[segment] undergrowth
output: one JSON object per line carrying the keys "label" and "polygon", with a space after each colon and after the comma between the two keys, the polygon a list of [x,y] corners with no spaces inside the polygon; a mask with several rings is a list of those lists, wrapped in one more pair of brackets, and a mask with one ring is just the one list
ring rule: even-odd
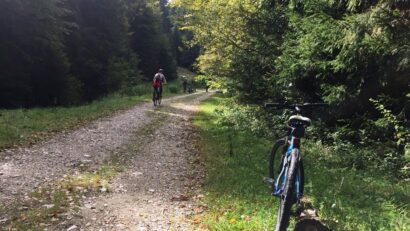
{"label": "undergrowth", "polygon": [[[204,226],[211,230],[271,230],[275,227],[278,200],[270,195],[269,190],[262,182],[262,177],[267,175],[267,159],[273,140],[258,137],[246,129],[231,129],[227,126],[221,126],[221,112],[214,113],[221,110],[226,106],[226,99],[219,97],[213,97],[202,104],[200,113],[196,116],[195,123],[200,131],[201,136],[200,145],[208,176],[204,186],[205,202],[209,205],[209,210],[199,218]],[[354,231],[361,230],[410,230],[410,185],[408,181],[397,179],[379,172],[375,168],[371,171],[367,169],[362,170],[350,167],[346,167],[344,155],[357,151],[352,147],[336,150],[331,146],[305,139],[302,144],[302,154],[304,159],[306,179],[305,192],[305,200],[312,204],[314,208],[318,210],[320,219],[332,230]],[[292,219],[290,231],[296,222]]]}

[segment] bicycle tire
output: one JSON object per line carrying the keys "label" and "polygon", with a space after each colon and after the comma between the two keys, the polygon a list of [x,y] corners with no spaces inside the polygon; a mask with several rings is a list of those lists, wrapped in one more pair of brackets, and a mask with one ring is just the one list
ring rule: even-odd
{"label": "bicycle tire", "polygon": [[290,216],[290,212],[292,205],[294,202],[293,197],[294,199],[294,185],[299,165],[299,156],[300,154],[298,149],[293,149],[290,158],[289,166],[287,168],[287,177],[283,192],[280,198],[280,203],[278,211],[278,217],[276,226],[275,231],[286,231],[289,224]]}
{"label": "bicycle tire", "polygon": [[158,105],[160,105],[159,97],[160,97],[158,93],[156,92],[154,92],[153,99],[154,107]]}
{"label": "bicycle tire", "polygon": [[305,181],[304,176],[304,169],[303,160],[301,159],[299,159],[299,168],[298,166],[300,181],[300,197],[302,197],[304,192],[304,185]]}
{"label": "bicycle tire", "polygon": [[[275,166],[278,166],[278,169],[276,170],[280,170],[281,168],[282,163],[283,159],[283,154],[286,152],[287,144],[285,139],[280,139],[276,141],[273,146],[269,157],[269,176],[270,178],[275,179],[275,176],[278,174],[275,174]],[[280,153],[277,152],[280,151]],[[280,154],[280,156],[277,155]]]}
{"label": "bicycle tire", "polygon": [[[275,177],[280,173],[278,172],[282,169],[283,161],[283,157],[285,153],[287,150],[287,143],[285,139],[278,139],[273,146],[269,157],[269,178],[273,179],[277,179]],[[300,158],[299,165],[299,169],[300,189],[300,196],[302,196],[304,191],[304,171],[303,162]],[[277,173],[275,173],[275,166],[278,166]],[[280,154],[280,156],[279,157],[276,155]],[[281,151],[278,153],[279,149]]]}

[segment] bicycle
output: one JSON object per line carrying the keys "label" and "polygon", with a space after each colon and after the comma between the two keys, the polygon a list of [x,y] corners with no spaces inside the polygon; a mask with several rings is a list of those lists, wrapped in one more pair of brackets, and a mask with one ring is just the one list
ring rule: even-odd
{"label": "bicycle", "polygon": [[[265,103],[265,108],[290,109],[293,115],[290,116],[287,123],[287,133],[285,137],[277,140],[274,144],[269,157],[269,177],[264,177],[264,182],[272,187],[272,195],[280,198],[280,202],[278,212],[278,217],[275,231],[286,231],[289,224],[291,206],[296,203],[300,207],[300,200],[302,197],[304,189],[304,170],[300,150],[300,139],[304,136],[306,128],[311,124],[311,120],[307,117],[301,116],[301,109],[305,108],[321,106],[325,106],[328,104],[320,103],[290,104]],[[278,166],[278,171],[276,175],[274,166]]]}
{"label": "bicycle", "polygon": [[159,89],[155,89],[154,92],[153,99],[154,107],[157,106],[161,105],[162,98],[162,94],[161,94]]}

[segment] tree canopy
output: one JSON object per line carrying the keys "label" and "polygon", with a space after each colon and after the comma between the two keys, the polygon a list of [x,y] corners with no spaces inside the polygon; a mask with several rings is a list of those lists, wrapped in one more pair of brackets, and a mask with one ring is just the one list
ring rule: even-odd
{"label": "tree canopy", "polygon": [[173,45],[172,28],[168,14],[168,8],[166,1],[143,0],[2,0],[0,6],[0,107],[24,107],[78,104],[99,98],[127,86],[134,85],[151,78],[158,68],[163,68],[168,78],[172,79],[176,78],[176,56]]}
{"label": "tree canopy", "polygon": [[[318,0],[291,1],[252,0],[175,0],[172,5],[185,13],[178,18],[183,29],[192,31],[194,41],[203,48],[198,61],[198,68],[206,77],[220,80],[239,101],[253,104],[265,101],[284,102],[325,102],[331,105],[321,116],[328,128],[337,129],[333,137],[339,137],[359,145],[365,143],[382,142],[384,146],[393,148],[393,158],[404,156],[404,144],[410,140],[409,126],[410,42],[410,2],[397,0],[377,1],[353,0],[340,1]],[[386,150],[379,155],[386,158]]]}

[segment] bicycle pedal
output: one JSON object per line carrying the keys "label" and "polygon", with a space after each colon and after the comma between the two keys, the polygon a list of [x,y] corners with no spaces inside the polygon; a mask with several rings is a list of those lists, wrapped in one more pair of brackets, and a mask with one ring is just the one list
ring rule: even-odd
{"label": "bicycle pedal", "polygon": [[263,182],[269,186],[274,186],[275,182],[275,180],[273,178],[265,177],[263,178]]}
{"label": "bicycle pedal", "polygon": [[283,189],[277,189],[279,190],[274,190],[271,195],[277,197],[281,197],[283,192]]}

